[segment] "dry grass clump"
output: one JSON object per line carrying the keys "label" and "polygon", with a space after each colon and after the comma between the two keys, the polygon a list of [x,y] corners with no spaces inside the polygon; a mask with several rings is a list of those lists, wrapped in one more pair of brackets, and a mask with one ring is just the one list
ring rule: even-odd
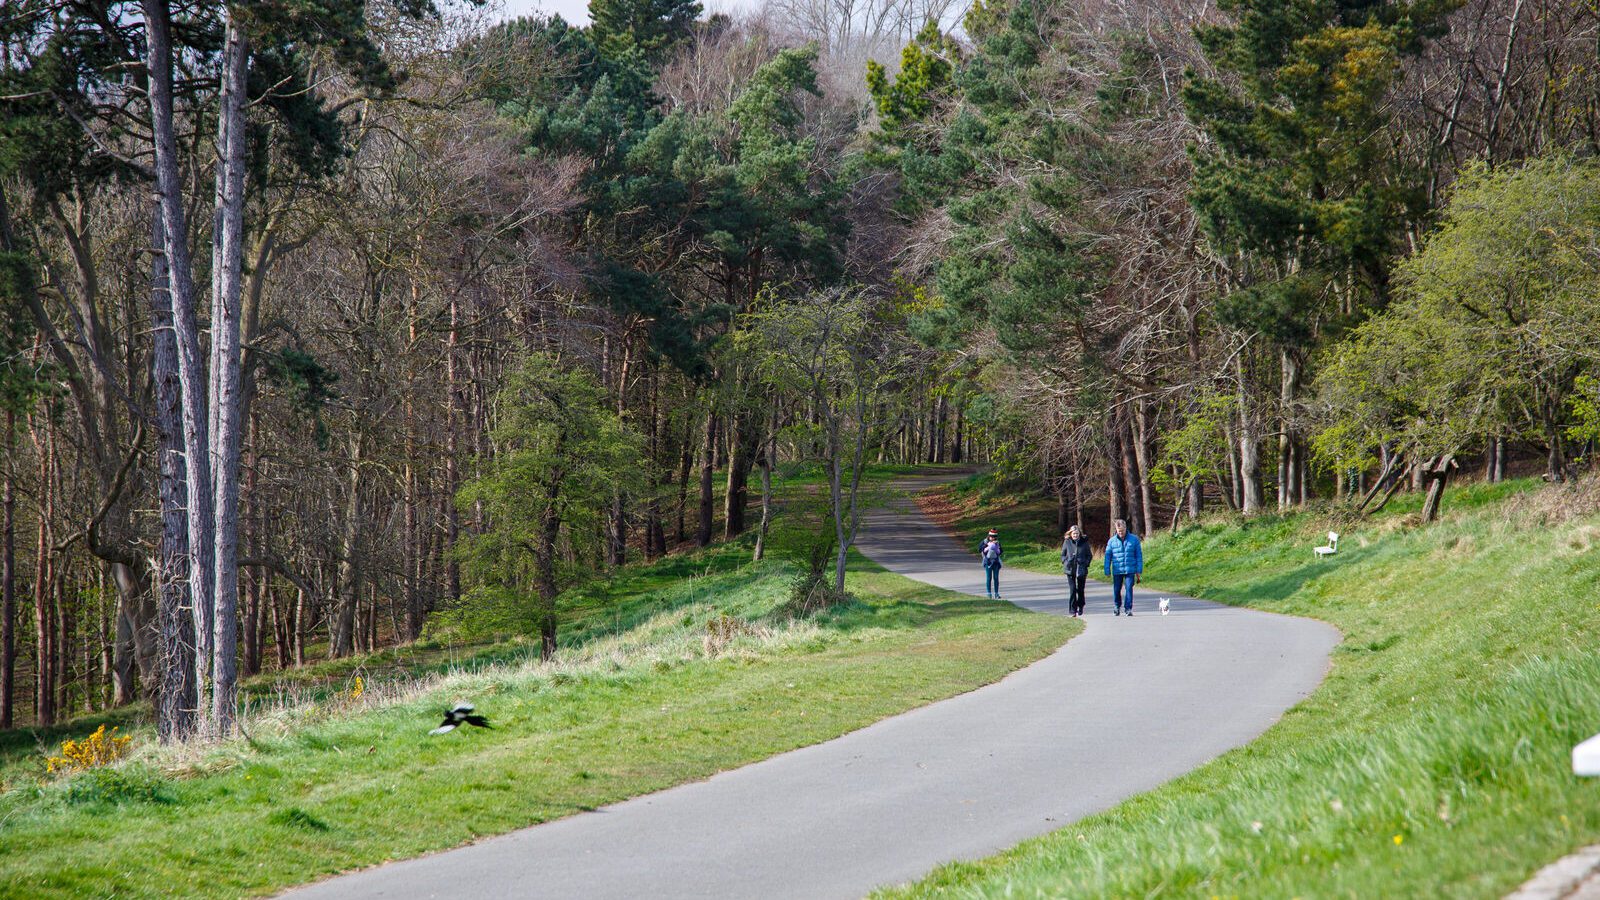
{"label": "dry grass clump", "polygon": [[1545,526],[1565,523],[1600,513],[1600,476],[1589,474],[1558,484],[1551,484],[1537,490],[1519,494],[1508,499],[1502,508],[1503,520],[1522,526],[1533,525]]}

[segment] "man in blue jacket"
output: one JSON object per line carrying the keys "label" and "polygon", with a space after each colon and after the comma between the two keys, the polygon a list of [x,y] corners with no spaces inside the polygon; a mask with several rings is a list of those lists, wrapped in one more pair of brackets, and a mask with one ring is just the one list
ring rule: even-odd
{"label": "man in blue jacket", "polygon": [[1127,616],[1133,616],[1133,587],[1138,582],[1143,566],[1142,549],[1139,537],[1128,532],[1126,520],[1119,518],[1114,521],[1114,533],[1107,542],[1104,558],[1104,573],[1113,579],[1115,615],[1121,616],[1125,608]]}

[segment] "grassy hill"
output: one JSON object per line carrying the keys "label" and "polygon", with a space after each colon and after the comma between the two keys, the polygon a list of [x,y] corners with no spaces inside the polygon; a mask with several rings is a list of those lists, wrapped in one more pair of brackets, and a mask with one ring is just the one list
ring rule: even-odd
{"label": "grassy hill", "polygon": [[[615,578],[583,586],[562,597],[563,646],[555,662],[539,663],[536,638],[512,637],[475,644],[425,643],[327,664],[253,684],[249,739],[203,750],[160,748],[137,718],[124,712],[118,722],[136,739],[129,762],[66,777],[46,773],[45,758],[66,737],[82,737],[101,720],[84,720],[43,735],[12,731],[0,748],[0,897],[142,897],[259,895],[340,871],[438,850],[692,780],[846,733],[884,717],[986,684],[1053,651],[1079,629],[1075,623],[920,585],[856,557],[848,583],[857,600],[809,618],[793,619],[784,610],[795,571],[780,560],[751,565],[748,545],[738,542],[629,568]],[[472,700],[495,727],[429,737],[444,705]]]}
{"label": "grassy hill", "polygon": [[[1256,741],[1154,791],[985,861],[945,866],[920,883],[890,894],[995,897],[1252,897],[1501,896],[1555,857],[1600,838],[1600,780],[1573,777],[1570,748],[1600,728],[1600,483],[1593,479],[1574,487],[1541,487],[1535,480],[1452,489],[1443,521],[1423,528],[1415,512],[1419,499],[1398,498],[1381,517],[1349,521],[1330,508],[1244,520],[1226,517],[1148,540],[1146,584],[1215,600],[1329,621],[1345,632],[1324,685]],[[966,532],[998,523],[1016,538],[1016,565],[1057,572],[1053,508],[1024,494],[1009,494],[976,478],[944,500],[954,525]],[[1311,552],[1331,528],[1343,533],[1339,556],[1319,561]],[[1126,747],[1126,754],[1161,753],[1161,747]],[[1084,766],[1115,765],[1107,760],[1082,760]]]}

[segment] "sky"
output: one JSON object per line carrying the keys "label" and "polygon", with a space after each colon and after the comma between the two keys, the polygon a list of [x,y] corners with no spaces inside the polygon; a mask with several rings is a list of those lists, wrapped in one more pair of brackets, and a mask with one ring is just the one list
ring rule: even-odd
{"label": "sky", "polygon": [[[589,0],[500,0],[507,18],[530,15],[557,13],[570,23],[581,25],[588,24],[587,6]],[[745,5],[736,0],[702,0],[702,4],[708,12],[731,11]]]}

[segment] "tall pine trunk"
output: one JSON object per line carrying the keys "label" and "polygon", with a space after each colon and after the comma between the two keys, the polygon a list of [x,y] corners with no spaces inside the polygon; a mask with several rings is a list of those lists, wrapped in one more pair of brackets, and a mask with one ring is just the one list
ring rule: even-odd
{"label": "tall pine trunk", "polygon": [[202,730],[214,730],[208,722],[213,707],[215,536],[207,389],[192,276],[193,268],[188,245],[188,225],[174,123],[170,10],[165,0],[145,0],[149,94],[157,197],[160,204],[164,237],[162,244],[168,276],[181,398],[183,453],[187,502],[188,594],[194,629],[197,707],[208,721],[200,723]]}
{"label": "tall pine trunk", "polygon": [[[178,357],[165,253],[158,250],[153,259],[150,310],[152,341],[151,361],[157,460],[157,490],[162,532],[155,562],[154,585],[157,601],[157,621],[161,673],[156,703],[158,736],[162,742],[185,741],[193,735],[196,727],[196,677],[194,621],[186,607],[190,557],[187,539],[187,499],[183,453],[182,390],[178,373]],[[159,206],[154,215],[154,242],[159,249],[165,241]]]}
{"label": "tall pine trunk", "polygon": [[210,426],[215,456],[213,477],[214,577],[212,731],[220,737],[232,733],[237,706],[239,485],[242,441],[242,386],[241,307],[244,197],[246,156],[245,113],[248,61],[248,46],[233,9],[225,6],[229,16],[225,39],[220,110],[215,229],[213,234],[214,260],[211,329]]}

